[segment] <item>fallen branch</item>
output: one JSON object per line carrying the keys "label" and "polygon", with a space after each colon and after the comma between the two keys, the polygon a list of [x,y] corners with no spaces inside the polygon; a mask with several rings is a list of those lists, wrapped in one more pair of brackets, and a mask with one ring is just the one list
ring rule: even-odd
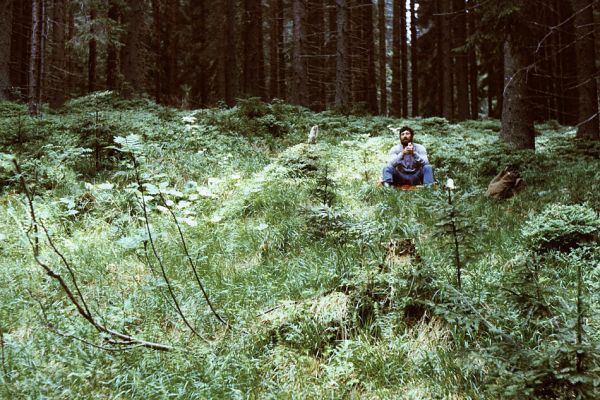
{"label": "fallen branch", "polygon": [[103,324],[99,323],[88,307],[84,297],[77,283],[76,276],[72,267],[66,258],[54,244],[48,231],[42,221],[37,218],[31,193],[28,188],[27,184],[16,159],[13,159],[13,163],[19,175],[20,183],[28,204],[31,223],[35,227],[40,226],[43,230],[48,243],[53,252],[59,257],[62,263],[68,271],[71,278],[72,284],[75,288],[75,293],[64,279],[61,274],[57,272],[47,263],[40,258],[40,245],[39,240],[32,240],[29,230],[25,233],[32,248],[35,262],[45,271],[48,276],[57,281],[69,300],[75,307],[78,313],[100,333],[106,334],[110,337],[125,340],[120,346],[125,346],[124,351],[134,347],[144,347],[163,351],[172,350],[171,346],[159,343],[149,342],[114,330],[109,328]]}

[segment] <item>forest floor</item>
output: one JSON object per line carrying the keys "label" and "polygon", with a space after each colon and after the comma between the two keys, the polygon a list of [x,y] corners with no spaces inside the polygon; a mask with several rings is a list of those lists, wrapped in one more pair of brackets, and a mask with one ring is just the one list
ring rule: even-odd
{"label": "forest floor", "polygon": [[[240,101],[236,107],[181,111],[160,106],[145,100],[126,101],[104,92],[71,101],[59,112],[30,118],[21,104],[0,103],[0,275],[0,325],[1,339],[0,398],[129,399],[190,398],[357,398],[450,399],[598,397],[599,390],[600,305],[598,247],[600,227],[600,144],[577,141],[574,129],[550,121],[537,126],[536,151],[513,151],[498,143],[499,121],[487,120],[450,123],[441,118],[401,120],[386,117],[344,116],[332,112],[314,113],[279,102]],[[387,126],[413,126],[416,143],[425,144],[438,181],[455,180],[456,190],[395,191],[376,187],[388,152],[399,139]],[[162,352],[118,339],[84,320],[61,287],[33,257],[38,242],[40,262],[54,270],[103,327],[172,348]],[[510,200],[493,200],[484,196],[489,181],[508,164],[519,170],[526,187]],[[39,227],[33,228],[21,176],[31,192]],[[306,144],[308,132],[313,124],[321,126],[317,145]],[[208,305],[201,288],[205,289],[215,312]],[[457,255],[460,262],[460,287],[457,277]],[[15,174],[15,157],[23,173]]]}

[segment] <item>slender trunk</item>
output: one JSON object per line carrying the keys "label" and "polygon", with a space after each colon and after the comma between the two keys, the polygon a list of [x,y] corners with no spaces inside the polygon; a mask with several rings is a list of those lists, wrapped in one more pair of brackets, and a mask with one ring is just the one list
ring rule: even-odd
{"label": "slender trunk", "polygon": [[349,108],[349,99],[350,95],[349,86],[350,77],[349,64],[348,41],[348,5],[347,0],[336,0],[337,19],[336,62],[336,79],[335,102],[335,108],[340,111],[347,112]]}
{"label": "slender trunk", "polygon": [[[469,76],[470,100],[470,118],[475,120],[479,118],[479,109],[478,76],[478,68],[477,64],[476,49],[472,45],[468,52]],[[469,35],[474,34],[477,30],[474,12],[474,10],[470,10],[468,16]],[[468,3],[470,7],[475,3],[471,0]]]}
{"label": "slender trunk", "polygon": [[391,103],[391,115],[396,116],[400,116],[402,112],[401,73],[401,35],[400,31],[401,19],[401,11],[404,7],[400,6],[403,0],[393,0],[393,13],[392,44],[393,55],[392,56],[392,75],[391,96],[392,96]]}
{"label": "slender trunk", "polygon": [[263,61],[262,52],[262,16],[260,0],[244,0],[243,27],[243,37],[244,43],[243,50],[244,54],[243,65],[243,92],[245,95],[259,97],[263,96],[262,89],[264,86],[262,80],[264,80],[264,70],[260,67]]}
{"label": "slender trunk", "polygon": [[126,96],[132,96],[143,92],[144,72],[143,44],[142,29],[144,21],[144,3],[134,0],[127,0],[127,8],[124,17],[124,22],[126,34],[123,48],[121,64],[124,81],[123,88],[123,94]]}
{"label": "slender trunk", "polygon": [[453,120],[454,116],[453,109],[453,100],[452,67],[452,63],[450,51],[451,35],[451,31],[449,21],[449,15],[451,10],[448,1],[444,0],[438,0],[440,5],[440,14],[438,17],[441,36],[441,43],[438,44],[441,46],[441,61],[440,65],[441,69],[442,89],[442,115],[449,120]]}
{"label": "slender trunk", "polygon": [[406,1],[403,1],[400,6],[400,24],[401,46],[401,82],[402,104],[402,117],[407,119],[409,106],[408,95],[409,91],[408,90],[408,50],[407,41],[408,43],[407,32],[406,7]]}
{"label": "slender trunk", "polygon": [[13,2],[12,28],[10,36],[11,41],[10,46],[11,50],[10,55],[10,77],[9,81],[12,86],[11,90],[14,96],[22,100],[27,99],[29,64],[29,55],[30,45],[29,40],[31,36],[31,19],[32,15],[31,8],[31,2],[27,1],[19,2]]}
{"label": "slender trunk", "polygon": [[454,31],[454,44],[456,87],[457,112],[456,117],[459,121],[469,119],[470,115],[469,98],[469,84],[468,61],[468,55],[465,49],[466,43],[466,25],[467,21],[466,14],[465,0],[453,0],[453,5],[454,17],[452,23]]}
{"label": "slender trunk", "polygon": [[277,17],[278,23],[277,31],[278,41],[278,55],[279,59],[278,66],[279,70],[278,75],[279,79],[278,88],[278,98],[285,99],[287,95],[286,88],[286,66],[285,51],[284,28],[284,5],[283,0],[276,0],[278,5],[278,13]]}
{"label": "slender trunk", "polygon": [[366,62],[366,85],[368,110],[373,114],[378,114],[377,93],[377,86],[375,61],[375,44],[373,28],[373,7],[372,0],[366,0],[364,7],[365,15],[364,21],[365,37],[367,56],[365,60]]}
{"label": "slender trunk", "polygon": [[166,102],[173,105],[177,103],[176,99],[178,91],[177,71],[178,38],[177,31],[178,15],[179,11],[178,6],[178,0],[168,0],[165,9],[165,18],[166,20],[164,38],[164,82],[163,91],[166,95]]}
{"label": "slender trunk", "polygon": [[598,91],[596,79],[594,28],[593,9],[594,0],[571,0],[575,14],[576,48],[577,70],[578,98],[579,102],[578,115],[578,124],[577,137],[589,139],[600,140],[598,109]]}
{"label": "slender trunk", "polygon": [[0,100],[4,100],[8,99],[8,91],[11,87],[10,76],[11,37],[13,13],[12,7],[13,1],[11,0],[0,0]]}
{"label": "slender trunk", "polygon": [[152,0],[153,27],[154,31],[153,45],[154,61],[155,65],[153,75],[155,99],[157,103],[162,103],[162,80],[163,76],[162,71],[162,23],[161,4],[161,0]]}
{"label": "slender trunk", "polygon": [[323,0],[307,0],[307,7],[306,31],[310,33],[307,37],[306,46],[308,60],[307,63],[307,75],[308,79],[307,84],[309,91],[309,102],[310,108],[316,111],[320,111],[324,110],[326,103],[325,99],[324,80],[325,69],[324,66],[324,52],[325,46],[324,25],[324,17]]}
{"label": "slender trunk", "polygon": [[[74,64],[74,59],[72,50],[66,53],[66,72],[67,76],[66,89],[66,95],[67,97],[71,96],[73,90]],[[74,14],[71,7],[67,7],[67,42],[71,42],[74,36],[75,28],[74,18]]]}
{"label": "slender trunk", "polygon": [[506,143],[517,149],[535,149],[535,136],[529,101],[528,100],[527,75],[528,74],[529,56],[528,49],[516,38],[509,34],[504,46],[504,98],[502,112],[502,128],[500,134],[500,138]]}
{"label": "slender trunk", "polygon": [[378,0],[378,25],[379,57],[379,102],[380,114],[387,115],[387,81],[386,72],[387,64],[386,41],[386,28],[385,5],[385,0]]}
{"label": "slender trunk", "polygon": [[106,87],[110,90],[115,90],[117,86],[117,48],[116,43],[118,42],[114,28],[118,26],[119,10],[115,0],[109,0],[108,20],[108,24],[107,34],[108,38],[106,62]]}
{"label": "slender trunk", "polygon": [[307,106],[309,102],[309,98],[307,90],[307,84],[308,76],[307,72],[306,51],[307,32],[305,28],[306,18],[306,0],[293,0],[293,44],[292,67],[292,87],[293,89],[292,102],[299,105]]}
{"label": "slender trunk", "polygon": [[420,99],[419,92],[419,64],[418,49],[417,26],[417,20],[415,6],[415,0],[410,0],[411,28],[411,75],[412,97],[412,116],[415,117],[419,115],[419,103]]}
{"label": "slender trunk", "polygon": [[96,10],[93,5],[90,11],[90,39],[88,43],[89,52],[88,55],[88,92],[92,92],[96,90],[96,80],[97,58],[97,45],[95,36],[96,34],[95,30],[96,18]]}
{"label": "slender trunk", "polygon": [[270,47],[270,66],[269,89],[269,98],[272,99],[280,97],[279,82],[280,79],[279,74],[279,25],[281,22],[279,19],[279,0],[271,0],[270,6],[271,16]]}
{"label": "slender trunk", "polygon": [[225,31],[224,39],[225,56],[224,77],[225,100],[227,105],[232,106],[235,104],[236,89],[237,64],[235,42],[235,16],[236,4],[235,0],[227,0],[226,5],[226,23],[224,27]]}
{"label": "slender trunk", "polygon": [[65,29],[66,25],[66,12],[64,0],[55,0],[54,5],[53,17],[54,21],[53,34],[53,47],[52,68],[51,79],[53,92],[49,99],[51,108],[58,108],[65,102],[65,92],[64,88],[66,67]]}
{"label": "slender trunk", "polygon": [[40,89],[41,79],[40,75],[41,41],[42,17],[42,0],[32,0],[32,17],[31,38],[30,42],[31,48],[30,55],[29,78],[29,93],[28,110],[31,115],[35,115],[39,113],[40,103]]}

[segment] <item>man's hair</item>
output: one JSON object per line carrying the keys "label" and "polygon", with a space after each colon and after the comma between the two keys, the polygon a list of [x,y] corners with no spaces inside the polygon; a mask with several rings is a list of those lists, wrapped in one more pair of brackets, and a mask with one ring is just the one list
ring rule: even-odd
{"label": "man's hair", "polygon": [[399,132],[399,136],[401,136],[401,133],[405,131],[409,131],[411,135],[411,141],[414,137],[414,130],[411,128],[407,126],[404,126],[400,128],[398,132]]}

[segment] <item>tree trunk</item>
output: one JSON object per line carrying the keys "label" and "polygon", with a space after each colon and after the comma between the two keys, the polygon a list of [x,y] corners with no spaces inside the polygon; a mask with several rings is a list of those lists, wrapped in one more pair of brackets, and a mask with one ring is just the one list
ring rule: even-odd
{"label": "tree trunk", "polygon": [[420,102],[419,93],[419,68],[417,30],[417,22],[415,4],[415,0],[410,0],[411,28],[411,74],[412,96],[412,116],[415,117],[419,115],[419,100]]}
{"label": "tree trunk", "polygon": [[123,49],[121,64],[124,81],[123,89],[123,93],[127,98],[140,93],[143,91],[144,75],[144,70],[142,27],[144,23],[144,3],[134,0],[128,0],[126,10],[123,16],[126,34]]}
{"label": "tree trunk", "polygon": [[278,5],[278,14],[277,18],[278,22],[277,32],[278,38],[278,58],[279,56],[278,66],[279,70],[278,75],[279,79],[278,88],[278,98],[285,99],[287,95],[286,90],[286,67],[284,31],[284,5],[283,0],[276,0]]}
{"label": "tree trunk", "polygon": [[53,14],[54,26],[52,30],[53,36],[53,47],[51,68],[51,79],[53,91],[49,97],[49,103],[52,108],[57,108],[63,105],[66,97],[64,88],[66,73],[66,50],[65,46],[66,40],[65,34],[66,20],[65,0],[55,0],[54,5]]}
{"label": "tree trunk", "polygon": [[311,110],[320,111],[324,110],[326,105],[324,76],[325,74],[325,59],[324,55],[325,49],[325,31],[324,33],[325,20],[323,4],[323,0],[307,0],[307,9],[306,30],[311,33],[307,37],[306,47],[308,59],[307,62],[307,73],[308,79],[307,84],[309,91],[309,103]]}
{"label": "tree trunk", "polygon": [[459,122],[470,118],[469,95],[469,85],[468,62],[467,53],[465,49],[466,43],[466,13],[465,0],[453,0],[454,17],[452,25],[454,30],[454,42],[456,89],[457,111],[456,117]]}
{"label": "tree trunk", "polygon": [[269,99],[280,98],[279,81],[280,80],[279,73],[279,51],[280,47],[279,42],[279,25],[283,22],[279,20],[279,0],[271,0],[270,5],[270,9],[271,13],[270,17],[271,21],[270,28],[271,26],[270,37],[270,61],[269,92]]}
{"label": "tree trunk", "polygon": [[165,18],[166,20],[164,38],[164,49],[162,53],[164,54],[164,82],[163,91],[166,95],[166,102],[172,105],[177,104],[178,82],[177,60],[178,54],[178,36],[177,31],[179,8],[179,0],[168,0],[165,9]]}
{"label": "tree trunk", "polygon": [[364,21],[365,37],[367,56],[365,60],[367,69],[366,72],[366,94],[368,109],[372,114],[378,114],[377,93],[377,85],[375,67],[376,60],[375,59],[375,44],[373,28],[373,7],[372,0],[366,0],[364,6]]}
{"label": "tree trunk", "polygon": [[192,84],[192,94],[194,99],[197,99],[197,103],[200,107],[204,107],[207,103],[208,99],[208,83],[209,77],[206,58],[207,38],[206,25],[208,10],[204,0],[189,3],[191,10],[194,44],[195,42],[193,60],[198,72],[196,81]]}
{"label": "tree trunk", "polygon": [[11,86],[10,77],[11,38],[13,13],[12,6],[13,0],[0,0],[0,100],[4,100],[8,99],[8,92]]}
{"label": "tree trunk", "polygon": [[386,28],[385,5],[385,0],[378,0],[378,22],[379,60],[379,104],[380,114],[387,115],[387,79],[386,74],[387,64],[386,41]]}
{"label": "tree trunk", "polygon": [[11,42],[10,46],[11,50],[10,55],[10,82],[12,86],[13,95],[21,100],[27,99],[28,85],[30,40],[31,36],[31,20],[32,14],[31,9],[32,3],[29,1],[13,1],[13,10]]}
{"label": "tree trunk", "polygon": [[400,10],[401,14],[400,19],[401,51],[401,77],[402,109],[402,117],[407,119],[409,106],[408,95],[408,48],[407,44],[408,40],[407,33],[406,6],[406,0],[400,4]]}
{"label": "tree trunk", "polygon": [[350,76],[349,65],[348,32],[348,5],[347,0],[336,0],[337,20],[336,59],[336,74],[335,103],[335,107],[338,111],[345,112],[349,111],[350,90],[349,86]]}
{"label": "tree trunk", "polygon": [[88,55],[88,94],[96,90],[96,77],[97,61],[97,57],[96,30],[95,26],[96,22],[96,10],[93,4],[90,11],[90,39],[88,43],[89,52]]}
{"label": "tree trunk", "polygon": [[261,67],[263,61],[261,41],[262,33],[262,19],[261,4],[260,0],[244,0],[243,29],[243,37],[244,45],[243,49],[244,59],[243,63],[244,67],[243,72],[243,93],[248,96],[263,97],[264,82],[261,81],[261,70],[264,77],[264,71]]}
{"label": "tree trunk", "polygon": [[119,9],[116,3],[116,0],[109,0],[108,19],[108,24],[107,35],[108,37],[106,67],[106,85],[108,90],[115,90],[117,86],[117,45],[118,39],[114,31],[118,24],[119,16]]}
{"label": "tree trunk", "polygon": [[510,33],[504,44],[504,96],[502,112],[502,128],[500,134],[500,138],[506,143],[516,149],[535,149],[535,134],[528,97],[527,78],[529,62],[529,51],[520,40]]}
{"label": "tree trunk", "polygon": [[451,36],[452,38],[449,20],[449,16],[451,9],[447,0],[438,0],[440,14],[438,18],[440,30],[440,35],[441,43],[438,43],[441,50],[440,54],[441,58],[440,63],[441,71],[442,91],[441,96],[442,114],[447,120],[454,120],[453,105],[452,62],[450,51]]}
{"label": "tree trunk", "polygon": [[292,102],[299,105],[308,106],[309,102],[307,87],[308,74],[307,73],[306,50],[306,45],[307,35],[305,27],[306,19],[306,0],[293,0],[293,44],[292,67]]}
{"label": "tree trunk", "polygon": [[[68,51],[66,54],[66,72],[67,76],[66,87],[66,97],[69,97],[73,91],[74,61],[73,51]],[[74,14],[71,7],[67,7],[67,37],[66,39],[68,43],[73,39],[75,30]]]}
{"label": "tree trunk", "polygon": [[226,0],[226,22],[223,28],[225,30],[224,41],[224,51],[225,57],[223,69],[224,71],[224,77],[225,99],[227,105],[232,106],[235,104],[235,97],[237,93],[236,77],[237,75],[237,64],[235,42],[235,16],[236,4],[235,0]]}
{"label": "tree trunk", "polygon": [[582,138],[600,140],[598,109],[598,92],[596,78],[594,29],[593,8],[594,0],[571,0],[575,14],[576,50],[578,95],[579,103],[578,124],[577,137]]}
{"label": "tree trunk", "polygon": [[400,116],[402,112],[401,73],[401,35],[400,31],[401,19],[401,13],[404,8],[401,4],[403,0],[393,0],[393,13],[392,44],[392,49],[393,53],[392,58],[392,64],[391,107],[391,115],[396,116]]}
{"label": "tree trunk", "polygon": [[37,115],[39,112],[41,100],[41,47],[42,13],[42,0],[32,0],[32,22],[30,46],[31,44],[29,72],[28,110],[31,115]]}
{"label": "tree trunk", "polygon": [[[470,118],[475,120],[479,118],[479,104],[478,81],[478,68],[477,64],[476,49],[472,45],[468,52],[469,74],[470,102],[471,114]],[[477,29],[474,12],[473,9],[469,11],[468,18],[469,35],[475,34]],[[469,7],[474,6],[474,0],[469,0]]]}
{"label": "tree trunk", "polygon": [[153,77],[155,100],[158,104],[162,102],[162,80],[163,76],[162,37],[162,23],[161,0],[152,0],[153,30],[154,28],[153,41],[154,62],[155,66],[152,73]]}

